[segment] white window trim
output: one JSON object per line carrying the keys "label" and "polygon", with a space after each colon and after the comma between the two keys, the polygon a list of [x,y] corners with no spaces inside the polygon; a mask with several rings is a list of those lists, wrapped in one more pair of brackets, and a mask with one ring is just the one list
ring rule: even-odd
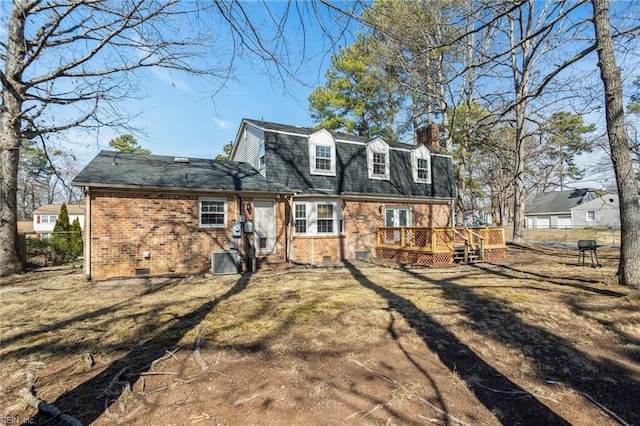
{"label": "white window trim", "polygon": [[[313,175],[336,176],[336,150],[335,139],[329,131],[325,129],[321,129],[321,130],[309,136],[309,159],[310,173]],[[316,146],[330,147],[330,170],[316,168]]]}
{"label": "white window trim", "polygon": [[[390,153],[389,146],[382,138],[377,138],[367,143],[366,147],[367,153],[367,161],[368,175],[369,179],[386,180],[390,180]],[[374,169],[373,160],[374,154],[385,154],[385,174],[375,174]]]}
{"label": "white window trim", "polygon": [[[407,212],[407,219],[408,225],[407,223],[406,227],[411,227],[413,223],[413,210],[411,207],[407,206],[387,206],[386,208],[385,206],[384,217],[384,221],[385,227],[389,226],[391,225],[387,225],[386,221],[387,217],[387,211],[391,210],[395,212],[395,211],[406,210]],[[398,227],[394,223],[393,227]],[[394,212],[394,216],[395,218],[395,214]]]}
{"label": "white window trim", "polygon": [[[585,215],[586,213],[586,221],[589,222],[593,222],[597,221],[597,215],[596,210],[586,210]],[[589,214],[591,212],[593,212],[593,219],[590,219]]]}
{"label": "white window trim", "polygon": [[[313,199],[315,200],[294,201],[293,206],[293,217],[294,223],[293,230],[294,236],[336,236],[342,234],[340,225],[342,218],[340,214],[342,205],[340,201],[333,199]],[[318,220],[317,215],[317,206],[328,204],[333,206],[333,232],[318,232],[317,229]],[[295,205],[305,205],[306,215],[306,232],[302,233],[295,232]]]}
{"label": "white window trim", "polygon": [[[423,145],[420,146],[412,151],[412,168],[413,178],[415,183],[431,183],[431,154],[429,150]],[[418,159],[427,160],[428,165],[427,170],[427,177],[426,179],[418,177]]]}
{"label": "white window trim", "polygon": [[[226,228],[228,221],[228,201],[226,198],[204,197],[200,197],[198,203],[198,224],[199,228]],[[202,224],[202,201],[222,201],[224,206],[224,224]]]}

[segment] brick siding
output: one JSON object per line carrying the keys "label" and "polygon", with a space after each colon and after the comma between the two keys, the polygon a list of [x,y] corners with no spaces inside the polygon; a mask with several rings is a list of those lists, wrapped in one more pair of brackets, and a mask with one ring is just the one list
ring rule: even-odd
{"label": "brick siding", "polygon": [[[91,277],[98,280],[112,277],[136,275],[136,271],[148,270],[150,275],[203,273],[210,270],[212,251],[230,248],[232,222],[242,214],[246,216],[247,221],[253,221],[252,198],[244,197],[237,199],[232,195],[171,193],[167,192],[105,190],[93,188],[90,194],[91,209],[90,238]],[[367,252],[375,256],[376,229],[384,224],[384,208],[392,206],[412,207],[413,226],[448,226],[450,208],[445,204],[424,204],[386,203],[346,200],[342,213],[344,224],[344,236],[292,236],[291,260],[301,263],[319,264],[355,258],[357,252]],[[276,231],[275,252],[267,255],[257,254],[259,268],[277,267],[286,260],[287,243],[290,213],[288,203],[282,198],[276,201]],[[223,228],[199,228],[199,201],[200,197],[227,198],[227,226]],[[255,255],[253,234],[245,234],[242,239],[232,239],[238,243],[241,252],[251,256]],[[144,252],[150,253],[148,259],[143,256]]]}

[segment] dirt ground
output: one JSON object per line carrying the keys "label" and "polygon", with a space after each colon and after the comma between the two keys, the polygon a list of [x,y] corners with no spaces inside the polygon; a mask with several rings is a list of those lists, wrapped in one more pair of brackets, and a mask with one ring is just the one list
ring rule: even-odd
{"label": "dirt ground", "polygon": [[[230,276],[136,279],[86,282],[81,270],[67,268],[43,269],[0,280],[0,415],[4,424],[62,424],[62,417],[52,419],[27,405],[17,392],[29,385],[37,397],[85,424],[178,425],[417,425],[640,424],[640,296],[613,283],[618,253],[599,251],[603,267],[578,266],[576,249],[554,249],[529,246],[510,246],[507,261],[440,268],[406,268],[361,262],[333,268],[297,269]],[[84,361],[90,355],[94,365]]]}

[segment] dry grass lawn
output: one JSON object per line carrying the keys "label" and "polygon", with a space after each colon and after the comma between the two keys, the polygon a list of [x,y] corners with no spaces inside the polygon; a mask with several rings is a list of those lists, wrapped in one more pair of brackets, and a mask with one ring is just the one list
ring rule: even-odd
{"label": "dry grass lawn", "polygon": [[[359,262],[336,268],[264,272],[251,275],[137,279],[86,282],[80,269],[44,269],[0,280],[1,315],[0,326],[0,415],[5,423],[25,422],[53,425],[61,423],[27,406],[17,392],[29,382],[38,397],[85,424],[184,425],[396,424],[485,425],[510,424],[640,424],[640,300],[637,294],[612,282],[617,265],[617,252],[599,252],[604,267],[577,266],[576,251],[512,245],[505,261],[447,268],[403,269],[387,265]],[[95,364],[89,369],[81,359],[90,354]]]}

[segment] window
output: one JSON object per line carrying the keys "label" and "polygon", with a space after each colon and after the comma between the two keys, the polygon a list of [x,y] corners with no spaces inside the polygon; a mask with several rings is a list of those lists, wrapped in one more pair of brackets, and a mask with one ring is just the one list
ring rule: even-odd
{"label": "window", "polygon": [[316,150],[315,165],[316,170],[324,170],[331,171],[331,147],[327,146],[315,146]]}
{"label": "window", "polygon": [[428,180],[429,178],[429,161],[425,159],[419,158],[417,160],[417,176],[418,180]]}
{"label": "window", "polygon": [[226,200],[222,199],[200,199],[200,212],[199,221],[200,227],[226,227],[226,213],[227,211]]}
{"label": "window", "polygon": [[56,223],[57,219],[57,215],[42,215],[42,223]]}
{"label": "window", "polygon": [[386,174],[386,155],[383,153],[373,153],[373,174],[376,175],[385,176]]}
{"label": "window", "polygon": [[586,220],[589,221],[595,221],[596,219],[596,211],[594,210],[588,210],[586,213]]}
{"label": "window", "polygon": [[317,204],[317,233],[332,233],[334,220],[333,213],[333,204]]}
{"label": "window", "polygon": [[385,211],[385,226],[390,227],[402,227],[411,226],[411,220],[410,209],[405,207],[395,207],[391,208],[387,208]]}
{"label": "window", "polygon": [[294,215],[295,222],[295,233],[307,233],[306,205],[305,204],[295,204],[295,217]]}
{"label": "window", "polygon": [[330,201],[326,200],[317,200],[295,201],[292,210],[292,218],[295,235],[313,235],[317,234],[326,235],[331,234],[335,235],[341,233],[344,225],[342,217],[339,216],[340,208],[340,201]]}

